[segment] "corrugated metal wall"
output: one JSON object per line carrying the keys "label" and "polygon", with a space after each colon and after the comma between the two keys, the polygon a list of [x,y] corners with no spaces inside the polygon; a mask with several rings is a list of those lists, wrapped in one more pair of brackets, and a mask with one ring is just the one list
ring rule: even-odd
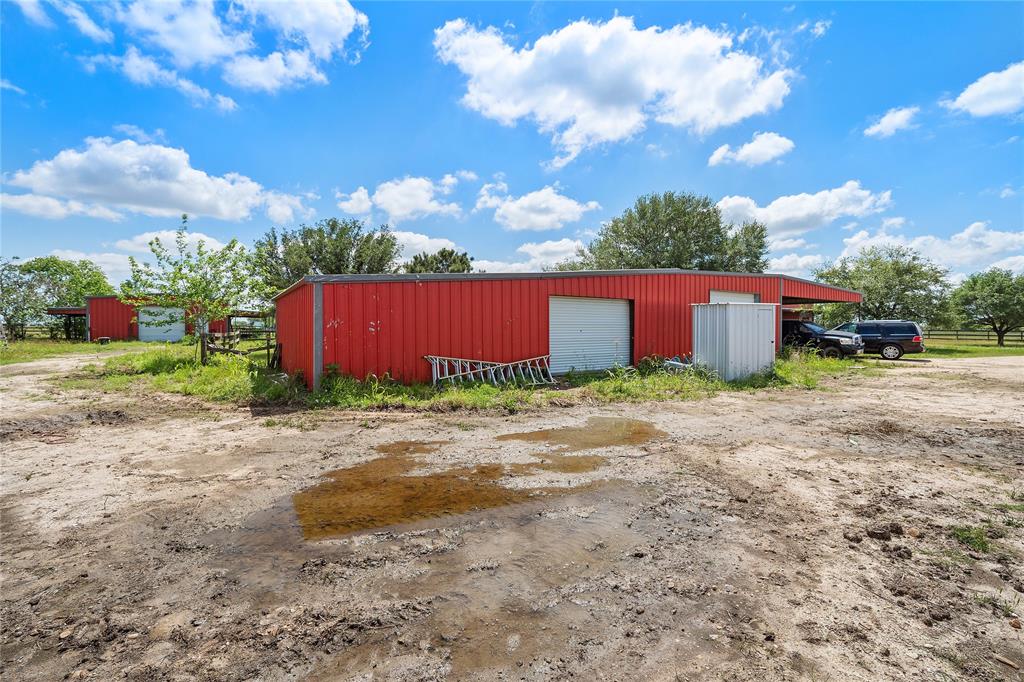
{"label": "corrugated metal wall", "polygon": [[[858,302],[862,299],[859,293],[836,289],[812,283],[783,278],[783,298],[807,299],[811,301],[820,300],[851,302]],[[769,302],[763,299],[762,302]]]}
{"label": "corrugated metal wall", "polygon": [[[430,381],[429,367],[422,356],[429,354],[503,362],[548,354],[548,297],[555,295],[631,299],[634,303],[632,362],[653,354],[671,356],[691,351],[692,323],[689,305],[708,302],[710,289],[757,293],[761,302],[779,302],[779,277],[672,273],[502,279],[472,279],[440,281],[323,282],[324,365],[337,364],[342,372],[358,377],[388,374],[404,382]],[[312,293],[306,294],[304,323],[286,328],[281,319],[297,312],[293,299],[298,292],[313,289],[307,283],[278,299],[278,338],[286,347],[297,343],[311,348],[300,334],[311,334]],[[312,361],[311,352],[302,366],[310,383]],[[298,359],[286,361],[285,368],[300,367]]]}
{"label": "corrugated metal wall", "polygon": [[281,345],[282,369],[290,375],[301,371],[307,383],[311,388],[313,379],[313,284],[302,284],[276,300],[276,316],[277,340]]}
{"label": "corrugated metal wall", "polygon": [[136,313],[134,309],[124,304],[117,297],[96,297],[87,299],[89,334],[89,340],[95,340],[101,337],[108,337],[114,340],[138,339],[138,327],[135,321]]}

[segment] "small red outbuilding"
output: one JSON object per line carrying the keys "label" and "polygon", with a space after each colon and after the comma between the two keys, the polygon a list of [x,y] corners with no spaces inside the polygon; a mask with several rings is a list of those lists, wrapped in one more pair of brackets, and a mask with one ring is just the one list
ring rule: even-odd
{"label": "small red outbuilding", "polygon": [[[523,273],[340,275],[305,276],[276,297],[277,340],[281,345],[282,368],[288,373],[302,373],[309,387],[317,386],[325,368],[332,365],[342,373],[361,378],[387,375],[404,383],[425,382],[432,378],[425,354],[505,363],[550,354],[554,373],[571,368],[594,369],[620,364],[633,364],[648,355],[670,356],[689,354],[692,349],[692,304],[715,302],[753,302],[783,304],[861,301],[860,293],[784,275],[667,270],[639,270]],[[781,315],[778,311],[776,346],[780,343]],[[585,357],[585,368],[575,364]]]}

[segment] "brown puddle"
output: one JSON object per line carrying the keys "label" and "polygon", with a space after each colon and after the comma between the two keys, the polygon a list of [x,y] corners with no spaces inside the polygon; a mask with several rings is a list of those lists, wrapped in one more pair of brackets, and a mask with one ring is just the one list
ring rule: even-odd
{"label": "brown puddle", "polygon": [[650,422],[639,420],[615,417],[590,417],[584,426],[556,428],[530,432],[509,434],[498,436],[496,440],[501,441],[518,440],[532,442],[540,442],[561,447],[559,452],[569,452],[615,446],[638,445],[666,434],[653,426]]}
{"label": "brown puddle", "polygon": [[423,464],[412,455],[432,453],[449,441],[399,441],[375,447],[385,456],[348,468],[327,472],[324,481],[293,495],[293,505],[306,540],[316,540],[425,519],[508,505],[525,501],[539,494],[556,495],[574,493],[591,486],[511,489],[497,482],[505,475],[528,475],[541,471],[580,473],[592,471],[603,465],[607,459],[596,455],[569,456],[561,453],[619,445],[637,445],[664,434],[647,422],[629,419],[594,417],[583,426],[498,436],[498,441],[521,440],[561,445],[559,452],[535,455],[539,461],[535,463],[506,465],[490,464],[457,468],[425,475],[408,475]]}

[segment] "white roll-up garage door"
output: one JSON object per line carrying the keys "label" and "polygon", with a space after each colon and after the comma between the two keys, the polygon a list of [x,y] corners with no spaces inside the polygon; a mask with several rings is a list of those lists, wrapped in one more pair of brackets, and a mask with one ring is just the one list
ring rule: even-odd
{"label": "white roll-up garage door", "polygon": [[571,370],[586,371],[606,369],[618,365],[627,366],[631,363],[630,322],[630,305],[629,300],[573,297],[549,297],[549,341],[551,370],[555,374],[562,374]]}
{"label": "white roll-up garage door", "polygon": [[[139,312],[138,319],[139,341],[179,341],[185,336],[186,330],[182,311],[178,309],[169,310],[155,307],[142,307]],[[157,326],[166,319],[165,312],[173,312],[178,320],[169,326]]]}
{"label": "white roll-up garage door", "polygon": [[754,293],[736,292],[729,291],[711,290],[709,300],[710,303],[755,303],[759,302],[758,295]]}

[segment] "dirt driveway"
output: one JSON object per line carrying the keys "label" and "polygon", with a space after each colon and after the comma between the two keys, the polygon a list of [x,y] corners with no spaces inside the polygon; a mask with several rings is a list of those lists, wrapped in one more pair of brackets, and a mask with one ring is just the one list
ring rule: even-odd
{"label": "dirt driveway", "polygon": [[1024,608],[1024,357],[907,363],[881,377],[858,377],[826,390],[724,394],[704,402],[578,407],[515,415],[314,413],[269,416],[172,397],[97,395],[55,389],[49,379],[86,360],[76,357],[5,367],[0,378],[2,473],[2,652],[4,679],[259,680],[579,679],[584,680],[1021,680],[1024,657],[1019,616]]}

